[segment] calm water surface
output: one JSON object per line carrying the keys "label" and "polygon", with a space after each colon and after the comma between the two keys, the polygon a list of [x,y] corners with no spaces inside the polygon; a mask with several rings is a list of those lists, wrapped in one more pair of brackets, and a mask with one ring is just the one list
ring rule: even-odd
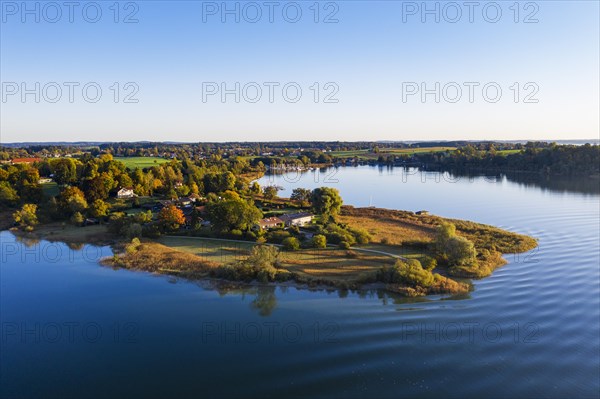
{"label": "calm water surface", "polygon": [[285,187],[281,195],[288,196],[294,187],[334,186],[340,190],[347,204],[427,211],[444,216],[468,219],[539,237],[540,248],[522,256],[506,255],[509,264],[475,284],[475,290],[467,298],[429,298],[408,300],[376,292],[316,291],[268,287],[239,289],[209,286],[98,266],[97,259],[111,254],[110,248],[70,248],[62,244],[20,242],[9,232],[1,232],[0,305],[1,330],[0,391],[1,397],[163,397],[170,394],[188,397],[292,396],[353,397],[416,397],[439,396],[464,397],[598,397],[600,388],[600,197],[596,182],[510,181],[505,178],[460,178],[411,170],[358,167],[295,175],[265,176],[259,183]]}

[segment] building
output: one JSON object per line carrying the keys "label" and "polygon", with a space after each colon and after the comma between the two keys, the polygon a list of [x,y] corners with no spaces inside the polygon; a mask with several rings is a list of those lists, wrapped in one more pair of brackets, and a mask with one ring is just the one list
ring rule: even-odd
{"label": "building", "polygon": [[29,164],[42,161],[42,159],[40,158],[16,158],[11,160],[12,164],[22,164],[24,163]]}
{"label": "building", "polygon": [[117,198],[131,198],[135,197],[135,195],[133,189],[127,188],[121,188],[117,193]]}
{"label": "building", "polygon": [[311,223],[314,217],[314,215],[310,213],[305,212],[303,213],[290,214],[282,215],[280,218],[283,222],[285,226],[304,226]]}
{"label": "building", "polygon": [[284,224],[283,220],[277,217],[270,217],[262,219],[256,224],[252,227],[256,230],[261,229],[268,229],[280,227],[284,225]]}

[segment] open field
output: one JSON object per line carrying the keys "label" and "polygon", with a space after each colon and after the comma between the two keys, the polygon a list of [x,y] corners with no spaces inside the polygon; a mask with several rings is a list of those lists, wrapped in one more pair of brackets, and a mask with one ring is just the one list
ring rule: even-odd
{"label": "open field", "polygon": [[169,162],[169,160],[163,158],[157,157],[116,157],[113,159],[123,162],[126,166],[126,167],[130,169],[151,167],[156,165],[164,163]]}
{"label": "open field", "polygon": [[257,244],[251,242],[233,241],[195,237],[162,236],[156,242],[174,249],[195,255],[205,260],[215,262],[219,264],[227,264],[246,259],[252,248]]}
{"label": "open field", "polygon": [[456,147],[422,147],[420,148],[409,148],[387,149],[380,149],[377,153],[367,150],[341,151],[331,151],[330,155],[335,158],[343,158],[356,157],[363,160],[376,159],[380,156],[397,155],[411,155],[419,153],[428,153],[435,152],[452,151],[456,150]]}
{"label": "open field", "polygon": [[[281,267],[295,274],[300,278],[336,281],[350,281],[360,279],[384,266],[393,264],[395,259],[386,255],[352,250],[348,251],[335,248],[325,249],[308,249],[292,252],[281,251],[279,259]],[[233,241],[188,237],[162,236],[157,242],[170,248],[198,256],[202,260],[223,265],[245,260],[253,247],[258,244],[251,242]],[[378,250],[385,251],[384,246]]]}

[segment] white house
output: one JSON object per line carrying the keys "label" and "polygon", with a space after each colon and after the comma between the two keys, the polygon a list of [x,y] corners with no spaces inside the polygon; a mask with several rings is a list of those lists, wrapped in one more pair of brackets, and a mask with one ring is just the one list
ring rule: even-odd
{"label": "white house", "polygon": [[117,193],[117,198],[131,198],[135,197],[135,195],[133,189],[127,188],[121,188]]}
{"label": "white house", "polygon": [[280,216],[280,218],[286,226],[304,226],[311,223],[314,217],[314,214],[303,212],[305,213],[288,214]]}

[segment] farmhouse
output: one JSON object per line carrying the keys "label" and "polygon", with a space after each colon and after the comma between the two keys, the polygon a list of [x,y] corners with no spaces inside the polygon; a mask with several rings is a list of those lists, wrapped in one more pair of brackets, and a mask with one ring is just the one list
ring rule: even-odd
{"label": "farmhouse", "polygon": [[304,213],[287,214],[280,217],[283,222],[285,226],[304,226],[311,223],[314,217],[312,213],[302,212]]}
{"label": "farmhouse", "polygon": [[117,198],[133,198],[135,195],[133,189],[129,188],[121,188],[117,193]]}
{"label": "farmhouse", "polygon": [[283,225],[284,223],[281,218],[275,217],[271,217],[262,219],[255,225],[252,227],[256,230],[261,229],[267,229],[279,227]]}

